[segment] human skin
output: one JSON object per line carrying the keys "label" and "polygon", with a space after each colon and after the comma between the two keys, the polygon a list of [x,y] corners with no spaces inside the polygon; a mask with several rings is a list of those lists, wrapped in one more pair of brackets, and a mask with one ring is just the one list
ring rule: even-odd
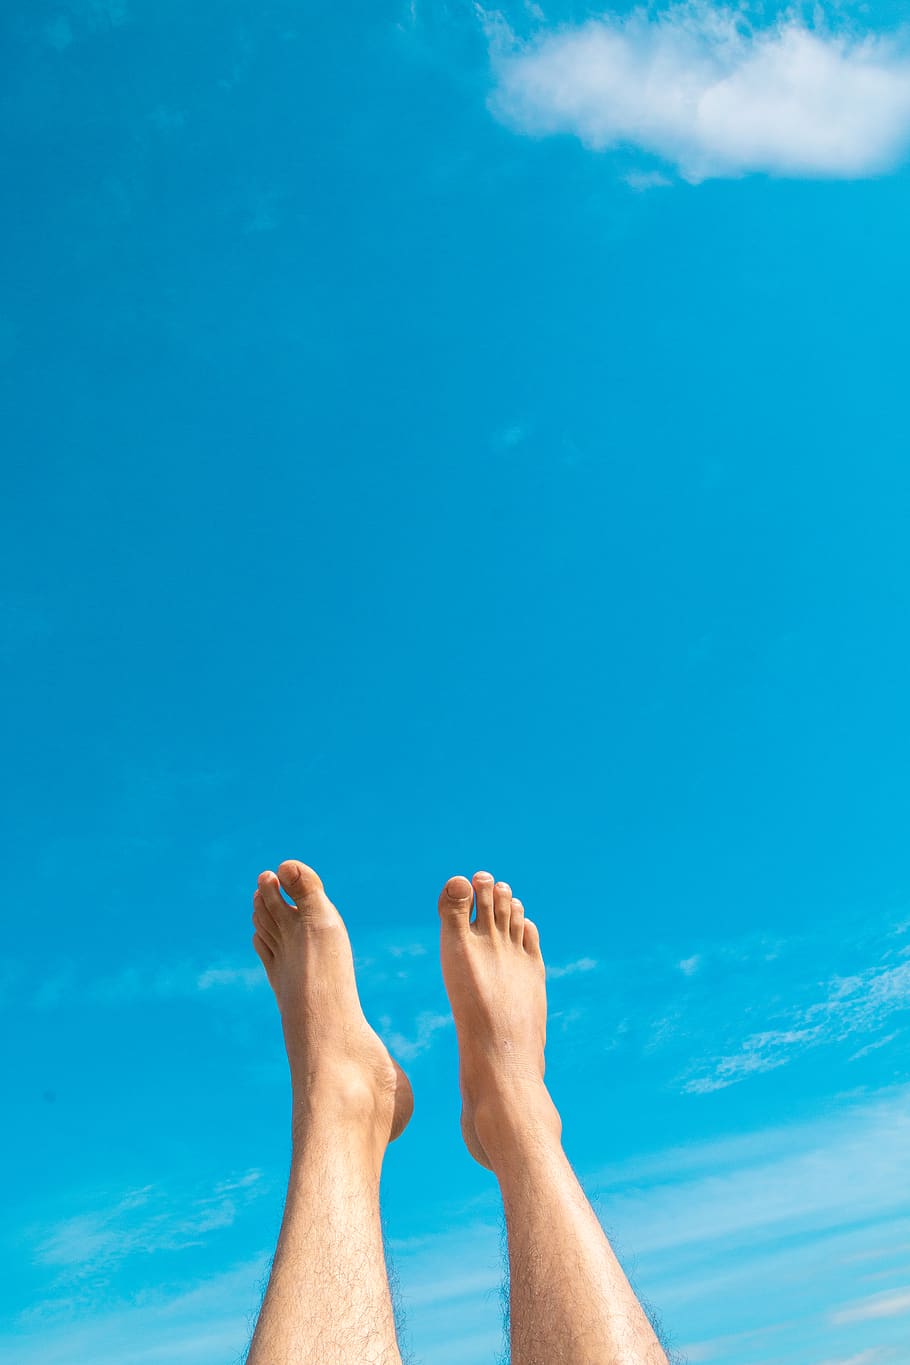
{"label": "human skin", "polygon": [[401,1134],[414,1108],[409,1082],[362,1015],[349,939],[340,916],[326,896],[317,873],[295,861],[286,861],[274,872],[262,873],[254,900],[255,948],[263,963],[280,1009],[292,1081],[292,1160],[285,1212],[269,1281],[246,1365],[401,1365],[381,1234],[379,1191],[382,1163],[388,1143]]}
{"label": "human skin", "polygon": [[473,1157],[496,1174],[505,1210],[509,1247],[511,1365],[666,1365],[666,1356],[571,1168],[562,1146],[560,1118],[545,1085],[546,976],[538,932],[508,885],[481,871],[470,881],[458,876],[447,882],[439,902],[443,974],[455,1018],[459,1041],[463,1136]]}
{"label": "human skin", "polygon": [[[292,1079],[292,1162],[285,1213],[268,1286],[246,1365],[400,1365],[380,1225],[379,1184],[385,1149],[405,1128],[414,1107],[409,1082],[362,1014],[347,931],[315,871],[290,860],[261,875],[254,901],[255,945],[279,1004]],[[439,901],[442,967],[459,1039],[463,1134],[470,1153],[498,1178],[507,1218],[510,1268],[512,1365],[666,1365],[666,1357],[561,1149],[561,1121],[544,1083],[546,1016],[545,970],[537,931],[506,884],[479,873],[448,880]]]}

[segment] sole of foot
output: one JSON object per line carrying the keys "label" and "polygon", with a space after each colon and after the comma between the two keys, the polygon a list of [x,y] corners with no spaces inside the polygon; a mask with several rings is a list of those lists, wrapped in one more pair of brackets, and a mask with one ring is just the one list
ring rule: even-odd
{"label": "sole of foot", "polygon": [[439,901],[442,970],[458,1033],[462,1098],[462,1132],[471,1155],[481,1164],[495,1171],[519,1136],[531,1132],[559,1140],[562,1125],[544,1084],[547,1005],[545,968],[537,928],[525,915],[522,902],[513,896],[509,885],[479,871],[471,880],[457,875],[445,883]]}

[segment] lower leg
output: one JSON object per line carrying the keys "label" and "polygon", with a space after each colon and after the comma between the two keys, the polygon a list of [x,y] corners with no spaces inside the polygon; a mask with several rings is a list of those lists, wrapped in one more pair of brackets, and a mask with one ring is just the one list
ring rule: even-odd
{"label": "lower leg", "polygon": [[[380,1226],[379,1187],[382,1162],[388,1142],[399,1135],[410,1117],[412,1101],[408,1082],[365,1020],[358,1000],[351,949],[342,920],[326,897],[316,873],[292,861],[261,877],[254,902],[255,944],[279,1003],[291,1072],[293,1099],[293,1157],[283,1224],[267,1290],[248,1357],[251,1365],[400,1365]],[[282,897],[281,886],[294,901],[292,906]]]}
{"label": "lower leg", "polygon": [[[504,1200],[509,1243],[512,1365],[667,1365],[665,1355],[572,1170],[561,1146],[561,1121],[543,1082],[546,1017],[545,971],[537,932],[507,885],[477,873],[472,886],[463,878],[452,878],[440,899],[443,970],[459,1036],[464,1136],[473,1156],[496,1173]],[[476,892],[476,919],[469,919]]]}
{"label": "lower leg", "polygon": [[511,1365],[666,1365],[666,1357],[562,1149],[552,1105],[540,1095],[504,1094],[498,1116],[493,1109],[485,1111],[480,1132],[500,1185],[507,1223],[510,1272]]}
{"label": "lower leg", "polygon": [[384,1261],[379,1212],[379,1183],[381,1154],[362,1132],[318,1123],[295,1139],[285,1214],[267,1291],[248,1358],[248,1365],[362,1365],[399,1365],[392,1308]]}

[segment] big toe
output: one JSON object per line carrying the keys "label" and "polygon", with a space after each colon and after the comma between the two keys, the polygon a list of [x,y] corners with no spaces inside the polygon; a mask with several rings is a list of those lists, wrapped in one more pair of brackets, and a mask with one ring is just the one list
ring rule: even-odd
{"label": "big toe", "polygon": [[470,919],[474,894],[472,884],[463,876],[454,876],[446,882],[439,899],[439,913],[444,922],[454,926],[467,925]]}
{"label": "big toe", "polygon": [[277,873],[282,888],[298,908],[302,909],[324,901],[324,887],[318,875],[312,868],[296,860],[286,860],[278,866]]}

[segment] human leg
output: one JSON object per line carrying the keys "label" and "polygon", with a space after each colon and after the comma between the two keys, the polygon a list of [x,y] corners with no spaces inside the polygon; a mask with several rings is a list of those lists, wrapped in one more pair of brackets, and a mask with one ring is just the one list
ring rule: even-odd
{"label": "human leg", "polygon": [[[561,1121],[544,1083],[546,1023],[545,970],[537,931],[507,885],[479,872],[471,883],[461,876],[448,881],[440,899],[442,968],[458,1031],[463,1104],[462,1129],[471,1154],[497,1174],[509,1232],[511,1365],[666,1365],[666,1356],[568,1162],[561,1145]],[[476,919],[470,918],[476,896]]]}
{"label": "human leg", "polygon": [[[298,862],[284,862],[276,873],[262,873],[254,900],[255,948],[262,960],[280,1008],[292,1080],[292,1162],[285,1213],[269,1282],[246,1365],[400,1365],[382,1241],[379,1206],[380,1171],[387,1144],[402,1132],[413,1107],[410,1085],[364,1018],[358,996],[349,940],[341,917],[328,900],[317,874]],[[290,906],[281,894],[282,886],[293,902]]]}

